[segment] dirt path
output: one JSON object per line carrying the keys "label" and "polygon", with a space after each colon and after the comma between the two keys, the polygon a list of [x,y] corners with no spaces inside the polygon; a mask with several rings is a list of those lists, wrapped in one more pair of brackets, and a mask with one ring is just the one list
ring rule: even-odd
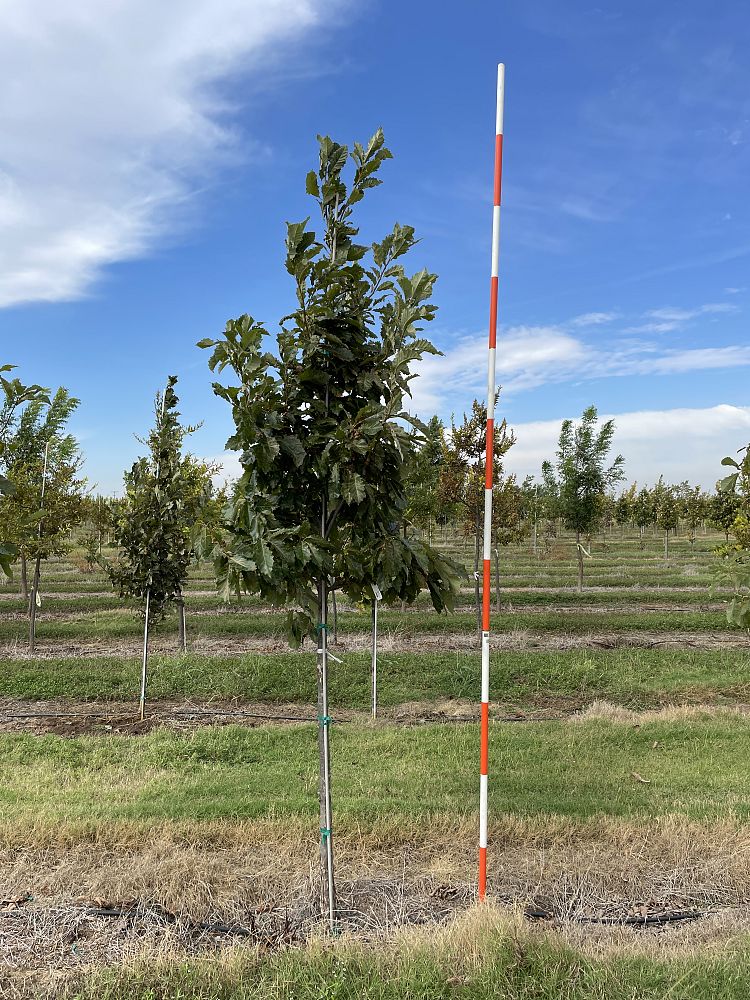
{"label": "dirt path", "polygon": [[[25,732],[72,737],[82,735],[115,735],[138,736],[160,728],[181,732],[191,732],[206,726],[239,725],[252,728],[260,726],[315,724],[315,705],[299,703],[277,704],[273,703],[186,699],[165,699],[148,702],[146,720],[140,721],[135,697],[130,701],[75,701],[63,699],[35,700],[0,698],[0,733]],[[513,703],[493,703],[489,711],[492,723],[522,724],[549,721],[587,721],[598,719],[632,725],[656,720],[693,718],[711,715],[733,715],[750,716],[750,706],[740,703],[731,706],[706,703],[683,705],[668,704],[638,711],[589,697],[538,694],[521,708]],[[480,717],[478,703],[462,699],[441,699],[428,702],[413,701],[381,708],[377,720],[373,721],[369,713],[342,708],[335,711],[333,717],[336,724],[352,724],[363,727],[396,726],[410,727],[431,724],[477,723]]]}
{"label": "dirt path", "polygon": [[[603,631],[577,635],[551,634],[544,635],[520,630],[491,634],[491,649],[512,651],[531,650],[610,649],[624,648],[641,649],[750,649],[750,639],[743,631],[721,633],[699,632],[668,632],[648,631],[608,633]],[[30,657],[23,643],[6,643],[0,647],[0,661],[5,659],[41,661],[52,658],[71,657],[139,657],[142,644],[135,638],[131,640],[100,640],[91,642],[49,641],[38,639],[36,653]],[[419,653],[455,651],[480,653],[478,643],[474,634],[429,634],[414,636],[385,631],[381,635],[379,647],[382,654],[404,652]],[[189,653],[210,656],[289,653],[290,648],[285,639],[260,636],[197,638],[189,642]],[[331,647],[336,653],[369,652],[371,639],[369,632],[339,636],[339,642]],[[174,637],[158,637],[151,641],[151,653],[172,656],[179,655]],[[302,652],[312,652],[311,644],[305,643]]]}

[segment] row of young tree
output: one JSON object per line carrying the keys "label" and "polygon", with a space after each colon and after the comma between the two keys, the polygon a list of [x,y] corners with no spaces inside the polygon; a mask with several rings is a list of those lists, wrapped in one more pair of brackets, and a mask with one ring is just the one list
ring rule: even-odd
{"label": "row of young tree", "polygon": [[[669,556],[669,539],[683,531],[693,544],[700,529],[717,528],[724,532],[727,543],[743,510],[742,496],[719,488],[712,493],[690,483],[668,484],[662,476],[652,488],[635,483],[617,493],[616,487],[623,479],[623,457],[618,455],[610,461],[615,425],[611,420],[599,425],[596,407],[586,408],[577,424],[568,419],[562,423],[555,459],[543,463],[539,477],[528,476],[519,482],[515,474],[504,474],[503,457],[517,440],[504,419],[495,429],[492,543],[498,565],[500,548],[529,539],[534,552],[548,552],[562,528],[574,532],[579,583],[582,588],[584,560],[597,533],[605,540],[615,527],[638,529],[642,548],[647,530],[663,532],[665,559]],[[404,523],[414,526],[431,538],[439,526],[473,539],[477,607],[479,602],[478,568],[482,542],[485,478],[485,407],[477,400],[459,424],[453,418],[448,427],[435,415],[427,424],[424,439],[407,463],[407,505]],[[499,603],[499,568],[496,572]]]}
{"label": "row of young tree", "polygon": [[[185,439],[193,429],[180,424],[174,377],[157,398],[154,427],[144,444],[148,453],[125,474],[125,498],[114,504],[90,498],[80,472],[80,449],[65,427],[78,402],[62,389],[54,395],[3,376],[4,405],[0,413],[0,551],[5,571],[16,558],[36,559],[29,604],[37,606],[40,561],[68,546],[71,527],[89,517],[95,530],[90,547],[100,551],[102,532],[108,532],[117,555],[100,557],[120,595],[137,600],[145,623],[140,712],[145,703],[149,628],[173,603],[184,612],[184,588],[192,557],[212,556],[220,594],[247,592],[287,611],[290,640],[313,639],[317,665],[321,887],[331,927],[336,915],[328,689],[328,617],[332,594],[340,590],[353,604],[411,602],[426,588],[437,611],[449,610],[465,573],[431,544],[434,524],[455,523],[474,536],[477,593],[485,476],[485,407],[475,402],[471,413],[447,431],[436,418],[424,426],[404,406],[416,361],[436,349],[420,333],[436,312],[430,302],[435,276],[424,270],[408,275],[401,262],[415,244],[414,230],[401,224],[369,246],[356,242],[355,207],[379,181],[378,172],[390,155],[380,131],[366,144],[349,148],[319,136],[319,167],[308,174],[306,186],[320,213],[322,232],[308,228],[308,220],[287,226],[286,267],[294,283],[297,307],[279,323],[274,352],[265,349],[274,337],[248,314],[229,321],[222,336],[199,344],[212,351],[208,365],[214,374],[230,373],[230,384],[214,381],[214,392],[230,406],[235,429],[226,446],[240,456],[242,475],[224,496],[212,490],[212,467],[183,452]],[[555,460],[544,464],[540,483],[504,475],[503,459],[516,440],[505,421],[495,424],[492,454],[495,490],[493,533],[497,547],[536,533],[540,521],[559,521],[576,534],[580,587],[586,540],[606,521],[607,499],[622,476],[622,456],[610,460],[614,423],[600,424],[592,406],[577,423],[563,422]],[[749,470],[738,467],[732,493],[746,491]],[[408,526],[422,527],[426,540]],[[342,175],[351,166],[350,184]]]}

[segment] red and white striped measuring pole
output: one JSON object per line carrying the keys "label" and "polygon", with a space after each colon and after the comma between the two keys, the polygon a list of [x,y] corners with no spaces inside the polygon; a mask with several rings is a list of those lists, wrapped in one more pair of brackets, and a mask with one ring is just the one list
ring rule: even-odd
{"label": "red and white striped measuring pole", "polygon": [[491,548],[494,446],[494,413],[496,389],[495,375],[498,302],[500,221],[503,138],[504,81],[505,69],[504,64],[498,64],[493,215],[487,395],[486,468],[483,543],[483,592],[481,656],[481,739],[480,762],[480,818],[478,891],[480,900],[485,899],[487,871],[488,778],[489,715],[490,617],[491,595]]}

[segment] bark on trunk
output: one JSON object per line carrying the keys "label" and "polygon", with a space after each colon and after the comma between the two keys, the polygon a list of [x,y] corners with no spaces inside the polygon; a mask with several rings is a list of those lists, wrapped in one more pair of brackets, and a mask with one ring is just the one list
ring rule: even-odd
{"label": "bark on trunk", "polygon": [[669,544],[668,540],[669,536],[669,529],[665,529],[664,534],[664,556],[665,560],[668,559],[669,551]]}
{"label": "bark on trunk", "polygon": [[180,591],[177,602],[178,610],[178,639],[179,647],[182,652],[186,652],[186,632],[185,609],[185,602],[182,594]]}
{"label": "bark on trunk", "polygon": [[41,555],[36,556],[32,589],[30,596],[29,611],[29,653],[35,652],[35,645],[36,635],[35,631],[36,625],[37,600],[39,587]]}
{"label": "bark on trunk", "polygon": [[29,596],[27,565],[26,555],[22,552],[20,555],[20,574],[21,594],[28,606]]}
{"label": "bark on trunk", "polygon": [[327,589],[325,581],[322,577],[318,582],[319,640],[317,658],[319,779],[319,817],[320,839],[321,895],[321,912],[328,914],[330,930],[334,929],[336,904],[333,859],[331,786],[330,778],[329,715],[328,701],[327,609]]}
{"label": "bark on trunk", "polygon": [[576,541],[578,565],[578,579],[577,592],[581,595],[583,588],[583,552],[580,539],[580,531],[577,529],[576,536]]}

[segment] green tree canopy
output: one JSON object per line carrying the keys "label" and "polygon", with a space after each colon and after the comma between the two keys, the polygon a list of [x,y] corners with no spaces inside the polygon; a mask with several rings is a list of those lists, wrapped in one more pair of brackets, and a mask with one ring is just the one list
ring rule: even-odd
{"label": "green tree canopy", "polygon": [[606,421],[600,428],[596,406],[585,408],[578,424],[569,419],[562,422],[555,463],[543,462],[542,475],[548,494],[555,498],[556,510],[568,529],[576,532],[579,574],[578,587],[582,590],[583,576],[583,554],[580,541],[582,535],[590,535],[599,525],[603,510],[602,498],[623,476],[623,458],[620,454],[608,465],[615,427],[614,420]]}

